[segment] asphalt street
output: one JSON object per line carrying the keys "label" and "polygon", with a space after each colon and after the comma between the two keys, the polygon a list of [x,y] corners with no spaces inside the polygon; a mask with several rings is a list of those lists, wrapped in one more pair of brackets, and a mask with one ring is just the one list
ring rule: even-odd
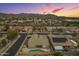
{"label": "asphalt street", "polygon": [[2,55],[5,56],[15,56],[20,47],[25,39],[27,35],[26,33],[19,34],[22,36],[19,38],[18,39],[10,48],[6,53],[7,54]]}

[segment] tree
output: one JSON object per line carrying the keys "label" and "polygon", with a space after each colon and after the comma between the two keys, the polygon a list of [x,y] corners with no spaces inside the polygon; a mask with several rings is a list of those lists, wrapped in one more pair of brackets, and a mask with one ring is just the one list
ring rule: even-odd
{"label": "tree", "polygon": [[77,34],[75,31],[72,35],[72,36],[76,36]]}
{"label": "tree", "polygon": [[2,41],[2,46],[4,46],[8,43],[7,42],[4,38]]}
{"label": "tree", "polygon": [[77,50],[75,53],[75,56],[79,56],[79,52]]}
{"label": "tree", "polygon": [[7,31],[9,29],[9,25],[5,24],[5,30],[3,31]]}
{"label": "tree", "polygon": [[7,38],[8,40],[12,40],[17,37],[18,33],[16,30],[8,30]]}

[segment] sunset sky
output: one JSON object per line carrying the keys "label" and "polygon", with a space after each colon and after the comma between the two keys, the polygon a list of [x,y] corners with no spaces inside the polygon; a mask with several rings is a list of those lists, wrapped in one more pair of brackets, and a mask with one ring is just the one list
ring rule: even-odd
{"label": "sunset sky", "polygon": [[0,13],[12,13],[16,14],[21,13],[33,13],[46,14],[54,14],[60,16],[64,16],[75,17],[79,17],[79,4],[77,3],[3,3],[1,4],[0,2]]}

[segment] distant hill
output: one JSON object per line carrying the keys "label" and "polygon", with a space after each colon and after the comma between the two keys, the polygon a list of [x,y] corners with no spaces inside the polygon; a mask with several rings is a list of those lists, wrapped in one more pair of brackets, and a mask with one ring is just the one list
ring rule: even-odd
{"label": "distant hill", "polygon": [[24,13],[16,14],[12,14],[0,13],[0,16],[31,16],[29,17],[34,16],[40,17],[38,16],[43,17],[51,17],[64,19],[79,19],[79,17],[71,17],[59,16],[52,14],[38,14],[28,13]]}
{"label": "distant hill", "polygon": [[47,16],[55,16],[57,15],[49,14],[38,14],[28,13],[24,13],[16,14],[12,14],[0,13],[0,16],[5,15],[3,16],[11,15],[9,16],[13,15],[22,16],[44,16],[42,15]]}

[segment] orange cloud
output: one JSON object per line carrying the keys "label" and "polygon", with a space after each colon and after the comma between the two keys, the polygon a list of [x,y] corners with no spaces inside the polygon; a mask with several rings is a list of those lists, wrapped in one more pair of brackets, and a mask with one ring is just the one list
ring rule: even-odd
{"label": "orange cloud", "polygon": [[79,7],[74,7],[69,10],[79,9]]}
{"label": "orange cloud", "polygon": [[62,10],[63,9],[65,8],[63,7],[55,9],[51,12],[54,13],[55,13]]}

